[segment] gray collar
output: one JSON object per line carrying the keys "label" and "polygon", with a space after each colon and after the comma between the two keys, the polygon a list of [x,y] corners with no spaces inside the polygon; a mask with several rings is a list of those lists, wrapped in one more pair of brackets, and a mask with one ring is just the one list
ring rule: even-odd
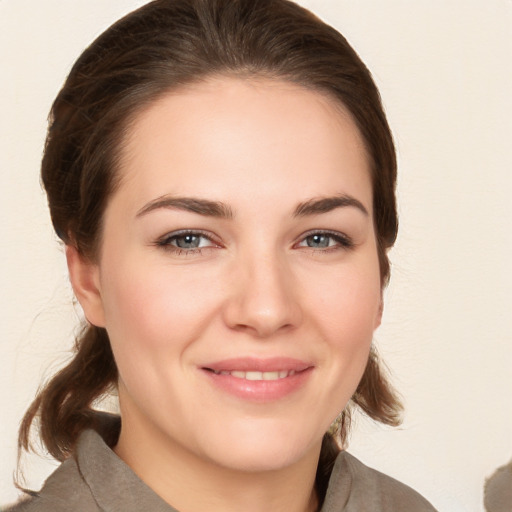
{"label": "gray collar", "polygon": [[101,510],[107,512],[138,512],[145,510],[156,512],[178,512],[169,505],[144,483],[105,443],[99,434],[93,430],[86,430],[81,434],[76,451],[76,457],[79,470],[90,491]]}

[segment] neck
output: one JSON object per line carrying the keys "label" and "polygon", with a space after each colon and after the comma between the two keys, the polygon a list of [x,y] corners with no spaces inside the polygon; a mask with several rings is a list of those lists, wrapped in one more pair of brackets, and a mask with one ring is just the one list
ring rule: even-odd
{"label": "neck", "polygon": [[152,432],[148,432],[147,424],[143,426],[130,417],[128,421],[123,421],[118,443],[114,450],[148,486],[170,505],[181,512],[201,512],[205,510],[212,512],[261,512],[271,510],[277,512],[315,512],[318,508],[318,501],[315,489],[315,479],[320,449],[320,443],[309,451],[298,461],[287,467],[268,471],[241,471],[217,465],[212,461],[204,459],[174,443],[155,428]]}

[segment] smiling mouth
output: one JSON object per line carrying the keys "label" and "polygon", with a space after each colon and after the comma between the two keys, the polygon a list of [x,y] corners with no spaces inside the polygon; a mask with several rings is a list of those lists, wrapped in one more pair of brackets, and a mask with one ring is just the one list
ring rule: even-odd
{"label": "smiling mouth", "polygon": [[292,370],[270,371],[263,372],[259,371],[247,371],[235,370],[231,371],[221,370],[215,370],[208,368],[205,369],[217,375],[221,375],[230,376],[239,379],[243,379],[251,381],[274,381],[287,378],[292,376],[299,372]]}
{"label": "smiling mouth", "polygon": [[219,390],[244,401],[263,404],[279,400],[291,394],[299,391],[309,380],[315,367],[312,363],[292,358],[280,357],[263,359],[242,357],[209,363],[199,368],[209,377],[209,381]]}

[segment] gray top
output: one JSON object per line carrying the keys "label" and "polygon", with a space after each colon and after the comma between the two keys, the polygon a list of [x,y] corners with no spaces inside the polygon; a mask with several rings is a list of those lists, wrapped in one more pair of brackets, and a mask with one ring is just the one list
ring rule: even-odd
{"label": "gray top", "polygon": [[[177,512],[154,492],[109,448],[100,435],[93,430],[87,430],[81,434],[77,445],[76,456],[68,459],[48,478],[40,492],[35,496],[30,496],[4,512],[61,512],[68,511],[91,512],[138,512],[142,511],[161,512]],[[421,496],[409,487],[385,475],[366,466],[343,450],[338,456],[332,471],[326,496],[321,512],[435,512],[434,508]]]}

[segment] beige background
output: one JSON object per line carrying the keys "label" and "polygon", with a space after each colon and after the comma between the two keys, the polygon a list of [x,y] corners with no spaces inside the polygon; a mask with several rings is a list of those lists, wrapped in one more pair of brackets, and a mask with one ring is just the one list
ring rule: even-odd
{"label": "beige background", "polygon": [[[379,85],[397,143],[400,163],[399,199],[402,231],[393,253],[392,283],[387,291],[384,323],[375,338],[405,398],[408,413],[403,427],[394,431],[358,419],[350,450],[368,464],[390,474],[421,491],[442,512],[482,511],[483,480],[512,456],[512,6],[510,0],[305,0],[301,1],[343,32],[369,66]],[[90,41],[119,16],[145,2],[133,0],[0,0],[0,290],[0,504],[16,498],[11,476],[16,465],[16,430],[20,419],[41,380],[66,359],[77,315],[72,306],[63,255],[51,231],[44,198],[38,182],[38,169],[50,104],[75,58]],[[35,457],[26,461],[28,484],[36,487],[55,464]]]}

